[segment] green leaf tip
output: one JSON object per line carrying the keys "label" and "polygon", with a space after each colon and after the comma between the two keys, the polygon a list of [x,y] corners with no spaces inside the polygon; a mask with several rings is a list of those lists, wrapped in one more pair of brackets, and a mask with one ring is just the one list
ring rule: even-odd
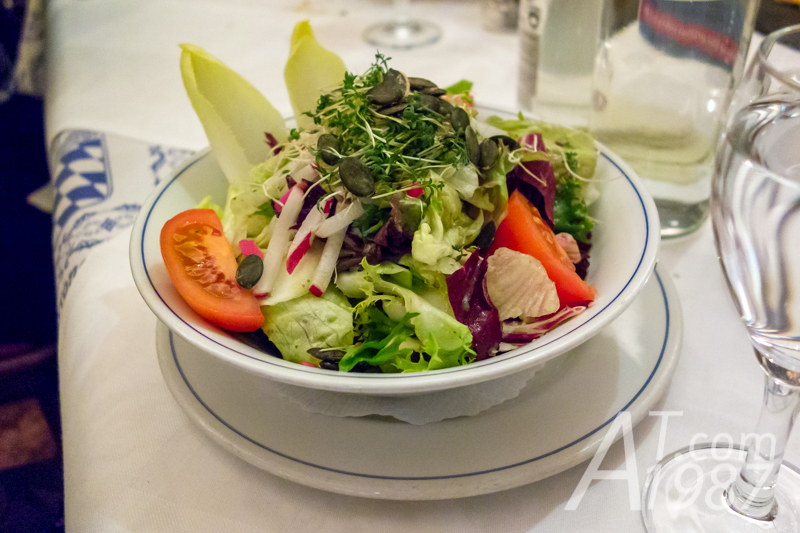
{"label": "green leaf tip", "polygon": [[182,43],[181,48],[180,68],[185,89],[206,133],[213,152],[228,180],[232,183],[246,178],[250,169],[267,159],[271,154],[271,149],[264,141],[265,133],[270,133],[280,142],[287,140],[288,136],[283,117],[255,87],[215,57],[196,45]]}
{"label": "green leaf tip", "polygon": [[290,55],[295,52],[299,43],[304,37],[309,36],[316,40],[315,35],[309,21],[305,20],[296,24],[292,32],[290,43]]}
{"label": "green leaf tip", "polygon": [[321,46],[318,42],[308,21],[302,21],[297,24],[292,33],[289,56],[284,71],[285,82],[298,126],[304,129],[310,128],[313,124],[312,119],[304,114],[315,110],[320,96],[331,91],[341,84],[345,76],[346,66],[339,56]]}

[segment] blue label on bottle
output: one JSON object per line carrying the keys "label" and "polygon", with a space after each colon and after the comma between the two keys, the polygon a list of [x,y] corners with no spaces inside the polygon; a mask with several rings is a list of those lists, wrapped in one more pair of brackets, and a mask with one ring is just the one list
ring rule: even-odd
{"label": "blue label on bottle", "polygon": [[733,67],[738,55],[748,0],[702,0],[698,1],[676,0],[641,0],[639,12],[639,26],[641,35],[657,48],[673,56],[680,57],[687,57],[713,63],[729,70]]}

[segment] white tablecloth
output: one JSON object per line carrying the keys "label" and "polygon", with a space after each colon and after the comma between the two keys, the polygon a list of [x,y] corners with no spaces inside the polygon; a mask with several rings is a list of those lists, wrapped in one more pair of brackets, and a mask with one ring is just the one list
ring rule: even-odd
{"label": "white tablecloth", "polygon": [[[206,48],[254,83],[283,113],[291,114],[282,74],[293,23],[309,17],[321,43],[340,54],[351,70],[366,68],[374,50],[359,35],[368,22],[391,15],[388,2],[300,1],[52,0],[48,8],[48,78],[46,124],[54,177],[66,183],[77,159],[87,168],[97,164],[106,181],[77,203],[63,195],[57,208],[56,242],[61,308],[59,359],[61,380],[67,528],[68,532],[371,531],[643,531],[639,512],[630,509],[627,483],[616,479],[593,483],[576,511],[563,509],[586,468],[586,463],[541,482],[492,495],[436,502],[388,502],[340,496],[300,486],[255,469],[212,443],[184,417],[161,378],[155,352],[155,319],[137,293],[128,268],[128,227],[139,204],[174,162],[208,143],[183,90],[178,66],[179,42],[191,42]],[[732,435],[735,441],[754,428],[762,393],[762,376],[730,298],[715,253],[708,222],[694,236],[663,244],[659,264],[676,285],[684,313],[684,339],[680,363],[659,410],[684,412],[670,419],[663,452],[686,446],[697,433]],[[515,108],[517,36],[487,33],[482,29],[477,2],[412,2],[419,14],[442,25],[444,39],[429,48],[391,53],[398,68],[448,84],[466,75],[475,81],[474,96],[484,104]],[[633,430],[640,484],[657,458],[659,419],[647,418]],[[624,468],[624,450],[620,442],[611,448],[602,468]],[[800,432],[795,432],[786,459],[800,463]],[[81,216],[64,216],[69,208],[97,207]]]}

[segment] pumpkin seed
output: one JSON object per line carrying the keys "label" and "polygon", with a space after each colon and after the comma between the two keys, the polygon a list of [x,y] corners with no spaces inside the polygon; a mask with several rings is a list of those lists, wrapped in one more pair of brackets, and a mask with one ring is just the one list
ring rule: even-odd
{"label": "pumpkin seed", "polygon": [[418,101],[422,107],[435,112],[439,113],[440,104],[441,100],[433,96],[422,93],[417,93],[415,96]]}
{"label": "pumpkin seed", "polygon": [[494,135],[489,138],[493,140],[498,144],[502,144],[508,147],[510,151],[513,151],[520,148],[518,141],[507,135]]}
{"label": "pumpkin seed", "polygon": [[307,350],[310,355],[322,361],[333,362],[338,364],[345,354],[345,350],[333,348],[311,348]]}
{"label": "pumpkin seed", "polygon": [[338,153],[340,150],[340,145],[337,138],[334,135],[325,133],[321,135],[318,140],[317,149],[318,153],[317,154],[318,160],[320,159],[328,165],[336,165],[339,161],[339,157]]}
{"label": "pumpkin seed", "polygon": [[367,95],[371,102],[383,106],[394,104],[400,102],[407,92],[409,85],[408,80],[403,73],[391,68],[384,76],[382,81],[367,92]]}
{"label": "pumpkin seed", "polygon": [[382,373],[381,368],[377,366],[373,366],[369,364],[365,361],[361,361],[355,365],[350,371],[352,373]]}
{"label": "pumpkin seed", "polygon": [[481,159],[481,151],[477,136],[471,126],[467,126],[465,130],[465,137],[467,154],[469,159],[476,167],[479,166]]}
{"label": "pumpkin seed", "polygon": [[438,107],[437,112],[441,115],[445,117],[449,117],[454,107],[451,103],[440,98],[438,100]]}
{"label": "pumpkin seed", "polygon": [[252,254],[245,257],[239,265],[236,272],[236,279],[238,284],[243,288],[248,290],[253,288],[261,278],[263,271],[263,261],[258,255]]}
{"label": "pumpkin seed", "polygon": [[433,88],[437,88],[436,84],[427,79],[416,77],[409,77],[408,79],[411,91],[419,91],[424,89]]}
{"label": "pumpkin seed", "polygon": [[375,182],[368,167],[359,159],[355,157],[346,157],[339,160],[339,173],[343,186],[349,191],[355,195],[361,197],[366,197],[372,195],[375,190]]}
{"label": "pumpkin seed", "polygon": [[437,97],[440,96],[447,94],[445,90],[437,87],[432,87],[434,88],[429,88],[423,89],[419,92],[426,94]]}
{"label": "pumpkin seed", "polygon": [[498,145],[491,139],[486,139],[480,143],[480,167],[483,169],[488,169],[497,161],[499,154]]}
{"label": "pumpkin seed", "polygon": [[381,109],[379,113],[383,115],[393,115],[398,113],[404,110],[408,106],[404,102],[396,105]]}
{"label": "pumpkin seed", "polygon": [[451,124],[456,132],[460,130],[465,130],[470,125],[470,121],[469,114],[462,108],[457,106],[453,106],[450,115],[450,120]]}

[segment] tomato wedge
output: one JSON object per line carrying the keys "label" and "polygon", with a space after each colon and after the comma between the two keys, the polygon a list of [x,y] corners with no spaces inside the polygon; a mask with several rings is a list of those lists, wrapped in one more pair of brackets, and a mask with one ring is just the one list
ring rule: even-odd
{"label": "tomato wedge", "polygon": [[237,264],[230,245],[224,235],[221,223],[215,212],[209,209],[191,209],[178,214],[163,226],[160,236],[161,252],[168,272],[179,293],[196,312],[209,321],[227,330],[241,332],[258,330],[264,321],[259,305],[252,292],[241,288],[236,281]]}
{"label": "tomato wedge", "polygon": [[490,255],[499,248],[507,248],[530,255],[540,261],[547,272],[548,276],[555,284],[561,307],[579,302],[595,301],[596,289],[589,285],[576,274],[574,266],[555,240],[555,236],[550,228],[542,219],[537,209],[518,191],[514,191],[509,199],[507,215],[497,229],[495,239],[487,254]]}

